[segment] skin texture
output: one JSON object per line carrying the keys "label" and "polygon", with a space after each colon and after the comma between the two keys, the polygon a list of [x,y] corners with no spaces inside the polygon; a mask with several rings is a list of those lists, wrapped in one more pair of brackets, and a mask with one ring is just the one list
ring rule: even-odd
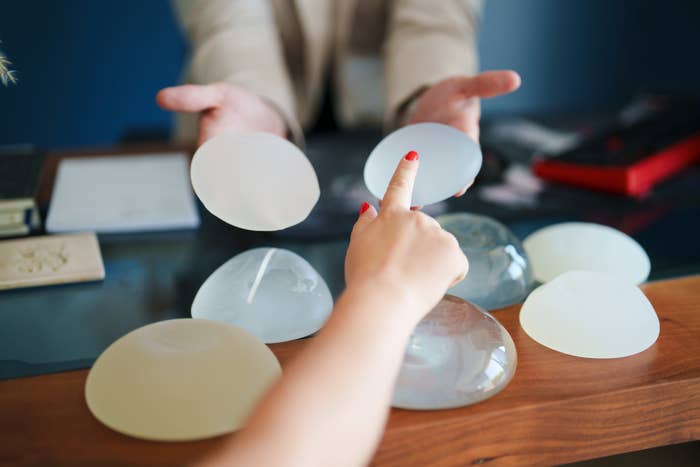
{"label": "skin texture", "polygon": [[449,286],[463,279],[468,269],[468,263],[455,238],[444,230],[431,218],[420,212],[409,210],[410,199],[419,161],[402,159],[386,193],[380,213],[370,206],[360,216],[352,232],[345,265],[347,288],[338,300],[326,325],[291,364],[253,412],[244,430],[233,437],[226,446],[203,464],[209,466],[237,465],[294,466],[328,465],[339,466],[360,466],[368,463],[380,440],[387,417],[395,379],[399,371],[408,339],[414,327],[439,301]]}

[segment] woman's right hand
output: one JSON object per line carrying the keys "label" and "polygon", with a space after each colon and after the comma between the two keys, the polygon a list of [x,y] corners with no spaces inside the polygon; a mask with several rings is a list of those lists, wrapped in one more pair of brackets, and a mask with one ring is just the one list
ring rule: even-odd
{"label": "woman's right hand", "polygon": [[395,293],[404,302],[417,305],[405,307],[415,324],[440,301],[448,288],[462,280],[468,271],[468,262],[455,237],[441,228],[437,221],[419,211],[410,210],[413,187],[419,165],[418,154],[411,150],[400,162],[388,187],[379,213],[367,203],[363,204],[360,216],[352,232],[345,265],[346,283],[348,290],[371,289],[383,291],[388,294]]}

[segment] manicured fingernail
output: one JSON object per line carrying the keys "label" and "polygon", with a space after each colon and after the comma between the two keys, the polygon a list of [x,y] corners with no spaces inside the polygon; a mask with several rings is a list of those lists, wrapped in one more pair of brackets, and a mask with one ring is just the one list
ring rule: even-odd
{"label": "manicured fingernail", "polygon": [[360,215],[364,214],[369,208],[370,207],[369,203],[365,202],[363,202],[360,209]]}
{"label": "manicured fingernail", "polygon": [[410,161],[414,161],[418,159],[419,157],[418,153],[415,151],[409,151],[404,157],[406,160]]}

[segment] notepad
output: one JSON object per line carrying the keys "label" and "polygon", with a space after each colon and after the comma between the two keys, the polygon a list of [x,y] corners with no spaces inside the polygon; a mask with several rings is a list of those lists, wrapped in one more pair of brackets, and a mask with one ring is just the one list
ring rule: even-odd
{"label": "notepad", "polygon": [[128,232],[185,229],[199,226],[199,218],[189,180],[189,165],[185,154],[171,153],[127,156],[67,158],[60,162],[46,223],[47,232],[68,232],[90,230],[102,233]]}

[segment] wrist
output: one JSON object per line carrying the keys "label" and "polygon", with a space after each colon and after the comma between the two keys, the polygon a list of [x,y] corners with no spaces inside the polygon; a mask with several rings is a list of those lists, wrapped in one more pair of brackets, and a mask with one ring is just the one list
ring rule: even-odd
{"label": "wrist", "polygon": [[276,134],[282,137],[288,138],[289,134],[289,128],[282,112],[276,105],[267,99],[261,98],[262,104],[266,109],[269,116],[268,121],[268,131]]}
{"label": "wrist", "polygon": [[280,120],[281,124],[281,136],[291,141],[303,150],[305,145],[303,130],[298,121],[293,114],[286,110],[281,106],[277,104],[272,100],[261,96],[260,97],[263,101],[275,114]]}
{"label": "wrist", "polygon": [[412,122],[416,107],[420,98],[427,89],[427,86],[422,86],[407,97],[397,110],[396,119],[396,127],[404,127]]}
{"label": "wrist", "polygon": [[399,281],[394,281],[383,278],[368,281],[354,282],[348,286],[343,294],[352,304],[350,313],[357,319],[361,319],[379,326],[387,326],[403,329],[410,333],[423,316],[429,311],[432,305],[412,288],[403,284]]}

